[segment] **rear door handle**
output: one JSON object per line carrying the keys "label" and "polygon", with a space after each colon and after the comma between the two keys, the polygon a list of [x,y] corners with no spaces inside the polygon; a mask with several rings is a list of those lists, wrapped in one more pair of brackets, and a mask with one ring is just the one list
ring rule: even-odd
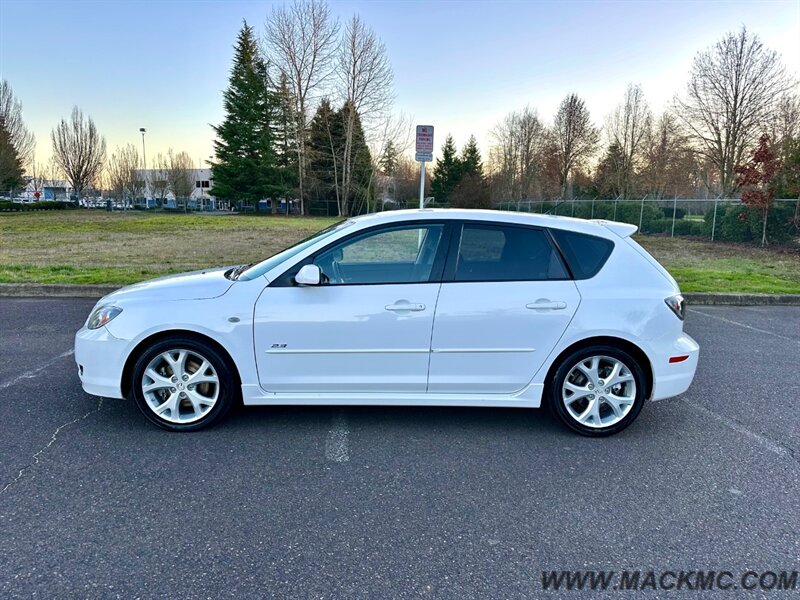
{"label": "rear door handle", "polygon": [[396,303],[385,306],[385,310],[390,311],[398,312],[409,311],[422,311],[426,308],[424,304],[420,303],[412,303],[405,301],[399,301]]}
{"label": "rear door handle", "polygon": [[547,299],[540,299],[533,303],[526,304],[526,309],[539,310],[562,310],[567,307],[567,303],[563,301],[551,301]]}

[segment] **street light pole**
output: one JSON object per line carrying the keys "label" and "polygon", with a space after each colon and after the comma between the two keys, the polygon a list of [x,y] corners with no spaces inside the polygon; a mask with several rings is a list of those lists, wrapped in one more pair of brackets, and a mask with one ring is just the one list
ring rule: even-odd
{"label": "street light pole", "polygon": [[[216,210],[217,208],[215,199],[212,199],[212,197],[210,194],[210,182],[211,178],[209,174],[209,196],[212,209],[212,210]],[[209,155],[208,159],[209,159],[207,162],[209,166],[212,166],[212,162],[214,157],[213,155]]]}
{"label": "street light pole", "polygon": [[146,161],[145,140],[145,136],[146,130],[143,126],[139,130],[142,136],[143,156],[143,174],[145,185],[145,189],[144,193],[145,197],[145,208],[149,208],[148,197],[148,190],[147,165]]}

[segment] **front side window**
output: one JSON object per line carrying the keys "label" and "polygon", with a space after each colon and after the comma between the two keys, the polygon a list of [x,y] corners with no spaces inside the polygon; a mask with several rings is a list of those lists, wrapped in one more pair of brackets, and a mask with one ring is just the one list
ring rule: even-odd
{"label": "front side window", "polygon": [[567,279],[568,275],[558,255],[544,231],[522,227],[475,224],[465,224],[462,231],[455,276],[455,281],[530,281]]}
{"label": "front side window", "polygon": [[328,285],[403,283],[420,283],[429,281],[443,231],[443,225],[439,224],[387,228],[357,236],[322,252],[314,260],[326,277]]}

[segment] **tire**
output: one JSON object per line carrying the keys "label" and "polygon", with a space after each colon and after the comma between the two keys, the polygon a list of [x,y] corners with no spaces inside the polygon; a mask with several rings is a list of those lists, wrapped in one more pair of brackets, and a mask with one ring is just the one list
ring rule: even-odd
{"label": "tire", "polygon": [[194,431],[208,426],[222,418],[232,406],[239,395],[235,376],[229,360],[210,344],[188,336],[176,336],[156,341],[139,356],[132,370],[131,390],[136,406],[147,420],[158,427],[171,431]]}
{"label": "tire", "polygon": [[[641,365],[628,353],[614,346],[598,345],[580,349],[566,356],[559,364],[548,387],[548,403],[553,414],[569,429],[584,436],[603,437],[615,434],[625,429],[637,418],[644,404],[646,380]],[[609,382],[606,378],[615,374],[614,382]]]}

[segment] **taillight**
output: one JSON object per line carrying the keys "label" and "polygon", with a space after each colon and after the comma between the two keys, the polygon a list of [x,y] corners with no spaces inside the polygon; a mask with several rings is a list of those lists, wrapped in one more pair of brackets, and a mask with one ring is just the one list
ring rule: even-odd
{"label": "taillight", "polygon": [[685,316],[686,306],[686,302],[682,295],[676,294],[665,299],[665,302],[669,307],[676,315],[679,319],[684,320]]}

